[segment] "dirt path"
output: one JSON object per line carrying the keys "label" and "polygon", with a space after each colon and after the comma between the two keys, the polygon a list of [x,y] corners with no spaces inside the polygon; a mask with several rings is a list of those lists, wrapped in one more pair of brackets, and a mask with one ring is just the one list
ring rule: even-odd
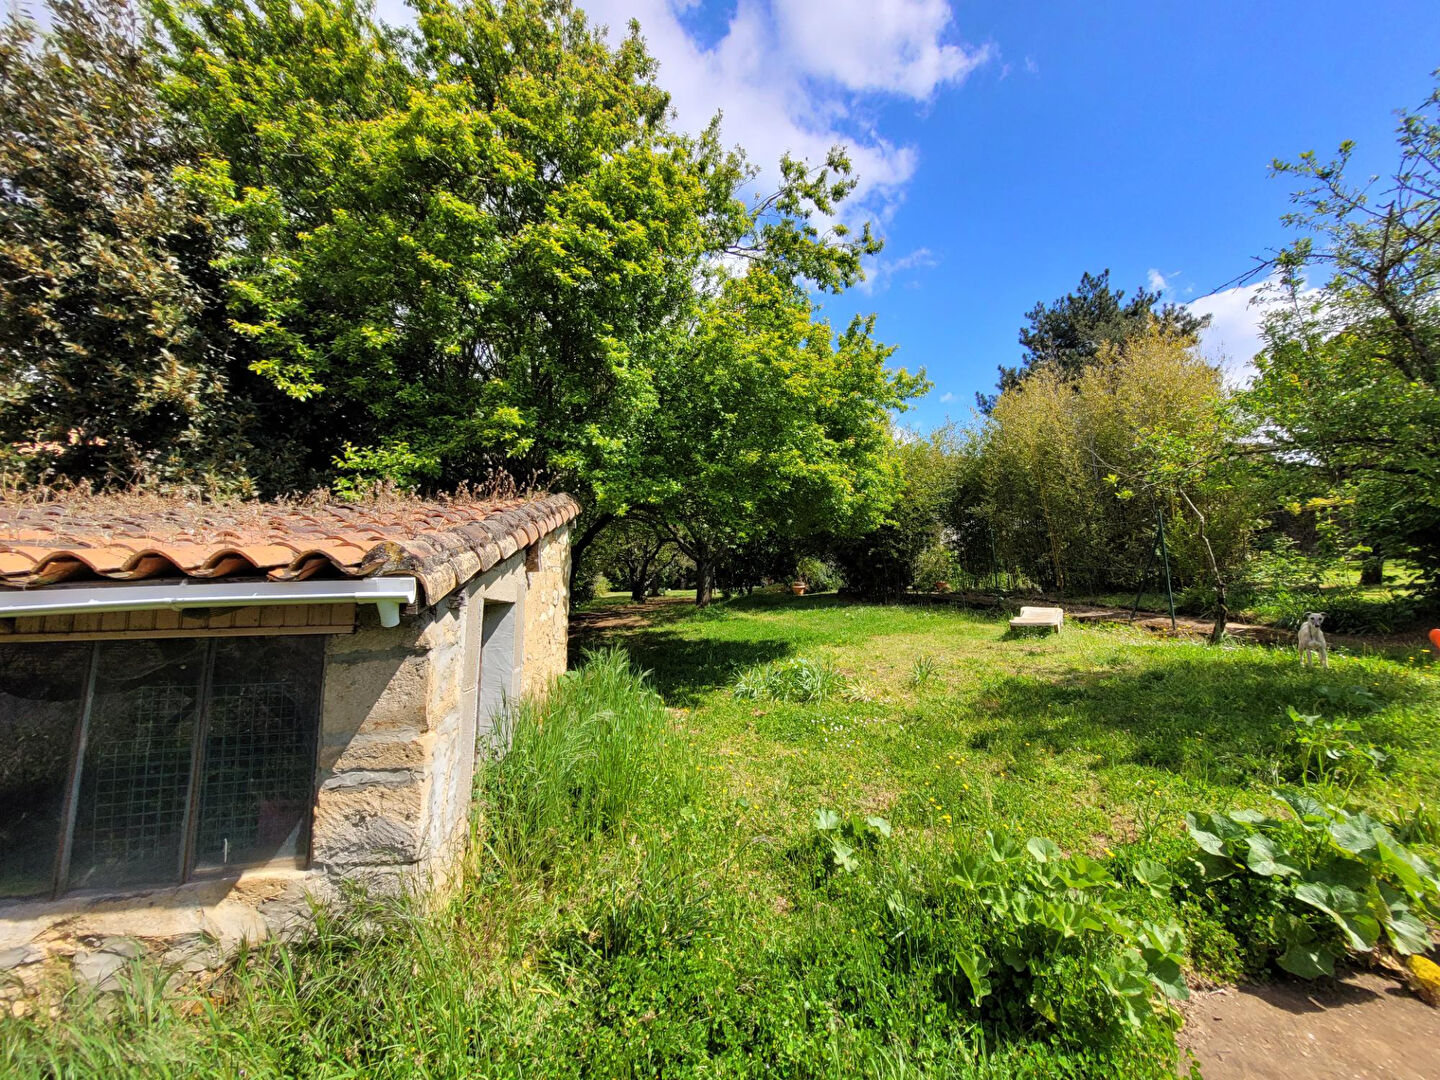
{"label": "dirt path", "polygon": [[1197,993],[1183,1008],[1187,1020],[1178,1042],[1197,1057],[1204,1080],[1436,1080],[1440,1077],[1440,1011],[1421,1002],[1398,981],[1375,972],[1353,973],[1342,980],[1313,983],[1291,981]]}
{"label": "dirt path", "polygon": [[[1397,633],[1357,635],[1326,633],[1330,644],[1353,648],[1399,648],[1424,646],[1426,642],[1426,630],[1422,627]],[[1293,646],[1296,637],[1293,630],[1274,626],[1231,621],[1227,623],[1227,635],[1238,641],[1270,645]],[[1131,609],[1086,604],[1042,597],[1038,599],[1064,607],[1066,618],[1076,622],[1100,622],[1131,623]],[[915,601],[933,603],[956,603],[973,607],[1004,607],[1008,602],[988,594],[958,593],[941,597],[916,593]],[[1180,615],[1175,620],[1175,633],[1185,638],[1208,638],[1213,629],[1213,622]],[[1172,632],[1168,614],[1140,609],[1135,614],[1133,625],[1157,633],[1168,634]]]}

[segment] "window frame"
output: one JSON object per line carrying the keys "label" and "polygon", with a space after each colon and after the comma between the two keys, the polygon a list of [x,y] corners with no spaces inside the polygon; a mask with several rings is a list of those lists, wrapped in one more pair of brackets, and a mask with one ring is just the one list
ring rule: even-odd
{"label": "window frame", "polygon": [[[103,646],[128,639],[110,638],[88,641],[89,653],[77,714],[70,740],[69,765],[57,834],[57,843],[49,891],[0,899],[0,903],[31,902],[47,897],[56,901],[68,895],[108,894],[181,887],[197,880],[210,880],[224,873],[212,867],[197,871],[201,795],[204,787],[206,748],[213,705],[212,694],[217,653],[222,643],[241,637],[307,637],[312,635],[195,635],[204,645],[203,667],[197,691],[179,862],[176,876],[161,881],[100,888],[68,888],[83,777]],[[315,714],[310,757],[311,772],[307,808],[302,822],[305,837],[302,851],[297,851],[293,859],[301,870],[312,865],[314,843],[313,828],[318,789],[325,679],[328,668],[327,651],[322,645],[318,682],[314,687]],[[236,872],[274,864],[279,859],[233,865]]]}

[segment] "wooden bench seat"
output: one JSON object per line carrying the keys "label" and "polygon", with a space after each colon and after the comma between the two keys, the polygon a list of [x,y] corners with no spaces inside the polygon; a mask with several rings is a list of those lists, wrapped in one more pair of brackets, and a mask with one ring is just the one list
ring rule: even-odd
{"label": "wooden bench seat", "polygon": [[1056,607],[1022,606],[1019,615],[1008,622],[1012,629],[1033,628],[1053,628],[1058,634],[1063,624],[1063,609]]}

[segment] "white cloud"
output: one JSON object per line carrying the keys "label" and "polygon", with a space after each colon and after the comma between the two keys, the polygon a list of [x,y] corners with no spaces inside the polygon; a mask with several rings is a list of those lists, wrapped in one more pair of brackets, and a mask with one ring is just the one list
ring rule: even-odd
{"label": "white cloud", "polygon": [[1165,293],[1169,287],[1167,276],[1154,268],[1150,268],[1147,272],[1147,286],[1152,292]]}
{"label": "white cloud", "polygon": [[1266,280],[1212,293],[1189,303],[1186,308],[1197,315],[1211,315],[1211,324],[1201,335],[1200,350],[1211,362],[1219,364],[1224,372],[1227,383],[1233,386],[1244,386],[1257,374],[1253,359],[1263,346],[1261,328],[1265,312]]}
{"label": "white cloud", "polygon": [[956,395],[952,392],[947,391],[939,397],[939,402],[943,404],[947,404],[956,400]]}
{"label": "white cloud", "polygon": [[882,254],[866,265],[866,276],[859,286],[860,291],[868,295],[885,291],[896,277],[909,271],[934,268],[939,265],[939,261],[928,248],[920,247],[899,258],[889,259]]}
{"label": "white cloud", "polygon": [[994,46],[973,47],[944,40],[953,20],[948,0],[773,0],[773,17],[783,50],[797,69],[809,76],[830,79],[849,90],[894,93],[920,100],[928,99],[941,84],[960,80],[991,57]]}
{"label": "white cloud", "polygon": [[659,82],[671,95],[680,128],[697,132],[718,111],[723,112],[722,136],[727,144],[743,146],[761,173],[761,185],[775,181],[779,158],[786,152],[818,163],[835,143],[846,144],[860,181],[847,217],[869,214],[884,220],[896,207],[919,162],[915,148],[888,140],[871,122],[866,98],[892,95],[925,102],[946,85],[954,85],[993,55],[991,46],[973,47],[951,40],[952,18],[947,0],[739,0],[723,34],[710,46],[698,43],[678,17],[686,0],[581,0],[593,22],[609,26],[611,42],[620,39],[632,18],[638,19],[650,51],[660,62]]}

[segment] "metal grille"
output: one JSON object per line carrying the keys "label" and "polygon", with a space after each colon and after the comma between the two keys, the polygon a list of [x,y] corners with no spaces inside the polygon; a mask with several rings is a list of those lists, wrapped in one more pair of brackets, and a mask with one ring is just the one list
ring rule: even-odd
{"label": "metal grille", "polygon": [[178,843],[183,830],[192,752],[190,715],[194,706],[193,688],[162,685],[136,688],[124,694],[124,702],[85,762],[87,783],[82,815],[87,827],[82,831],[85,861],[97,867],[110,865],[149,866],[169,858],[178,858]]}
{"label": "metal grille", "polygon": [[313,769],[313,721],[294,687],[273,683],[222,683],[213,686],[197,842],[197,861],[206,864],[225,864],[296,853],[299,826],[308,803]]}
{"label": "metal grille", "polygon": [[[48,877],[53,891],[176,882],[198,868],[250,865],[306,853],[313,790],[324,638],[260,638],[105,642],[43,656],[68,677],[55,685],[21,663],[24,654],[1,650],[0,723],[9,751],[0,750],[0,896],[37,894]],[[29,734],[32,727],[48,736],[43,745]]]}

